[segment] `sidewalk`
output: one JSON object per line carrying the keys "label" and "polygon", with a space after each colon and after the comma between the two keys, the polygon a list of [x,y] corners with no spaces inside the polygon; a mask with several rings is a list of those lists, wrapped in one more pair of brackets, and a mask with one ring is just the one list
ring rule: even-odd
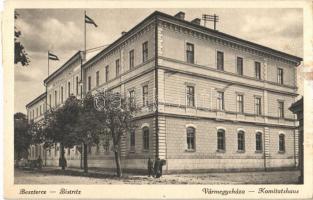
{"label": "sidewalk", "polygon": [[59,168],[53,167],[45,167],[40,170],[29,170],[15,169],[15,183],[18,184],[297,184],[297,180],[299,175],[299,171],[285,171],[263,172],[246,172],[224,173],[212,173],[190,174],[176,174],[164,175],[159,179],[143,175],[139,175],[127,173],[124,173],[122,178],[117,178],[114,172],[105,172],[98,169],[89,169],[88,174],[85,174],[82,169],[72,168],[68,168],[64,171]]}

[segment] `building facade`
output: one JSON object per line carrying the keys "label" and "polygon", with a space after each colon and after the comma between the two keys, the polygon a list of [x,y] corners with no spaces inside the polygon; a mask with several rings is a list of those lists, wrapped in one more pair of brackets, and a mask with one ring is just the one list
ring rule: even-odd
{"label": "building facade", "polygon": [[[82,60],[80,52],[76,54],[58,70],[45,80],[47,88],[47,104],[53,107],[61,105],[70,94],[80,97],[89,92],[95,93],[99,90],[112,90],[134,100],[142,111],[136,116],[137,129],[123,138],[121,147],[122,167],[128,170],[147,169],[147,159],[158,157],[166,160],[165,171],[169,173],[177,171],[251,170],[260,170],[278,168],[294,168],[297,164],[298,147],[295,115],[288,109],[297,96],[296,67],[302,62],[300,58],[210,29],[200,25],[200,18],[189,22],[184,19],[185,14],[180,12],[173,16],[156,11],[107,47],[90,59]],[[100,145],[89,148],[88,166],[115,169],[113,153],[109,147]],[[68,166],[80,166],[80,154],[75,147],[66,151],[66,155]],[[47,157],[48,164],[57,164],[58,154],[57,149]],[[27,110],[34,110],[31,105]]]}

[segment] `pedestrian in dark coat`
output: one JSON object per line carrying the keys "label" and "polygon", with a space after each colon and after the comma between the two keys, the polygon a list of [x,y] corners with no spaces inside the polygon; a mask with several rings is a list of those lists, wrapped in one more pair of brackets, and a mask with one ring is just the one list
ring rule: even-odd
{"label": "pedestrian in dark coat", "polygon": [[160,163],[160,158],[157,158],[154,165],[154,173],[156,178],[159,178],[161,175],[160,169],[161,161]]}
{"label": "pedestrian in dark coat", "polygon": [[153,162],[149,157],[148,162],[148,176],[149,178],[152,174],[153,177]]}

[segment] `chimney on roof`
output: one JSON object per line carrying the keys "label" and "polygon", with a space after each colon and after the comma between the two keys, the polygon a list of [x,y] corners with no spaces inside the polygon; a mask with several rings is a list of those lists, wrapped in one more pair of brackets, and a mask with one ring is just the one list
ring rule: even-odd
{"label": "chimney on roof", "polygon": [[179,19],[184,20],[185,16],[185,13],[180,11],[181,12],[179,12],[175,15],[173,16]]}
{"label": "chimney on roof", "polygon": [[124,35],[128,32],[124,31],[120,33],[122,34],[123,35]]}
{"label": "chimney on roof", "polygon": [[200,25],[201,19],[197,18],[194,19],[190,22],[194,24]]}

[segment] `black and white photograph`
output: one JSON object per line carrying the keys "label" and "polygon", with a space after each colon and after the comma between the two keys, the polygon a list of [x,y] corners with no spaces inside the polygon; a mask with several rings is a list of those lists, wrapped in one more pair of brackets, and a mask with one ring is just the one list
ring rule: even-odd
{"label": "black and white photograph", "polygon": [[[179,6],[136,8],[122,6],[111,8],[107,7],[51,8],[14,8],[14,20],[14,91],[12,104],[14,112],[9,117],[13,118],[14,149],[13,184],[19,186],[44,185],[117,185],[182,186],[186,185],[202,186],[198,192],[208,199],[210,194],[221,196],[244,193],[257,194],[296,195],[307,177],[304,172],[305,161],[304,156],[304,37],[304,9],[300,7],[241,7],[183,7]],[[79,195],[82,191],[64,187],[60,189],[47,189],[46,193],[69,194]],[[239,189],[243,185],[284,185],[278,188],[264,187],[246,191]],[[19,187],[18,194],[25,198],[41,192]]]}

